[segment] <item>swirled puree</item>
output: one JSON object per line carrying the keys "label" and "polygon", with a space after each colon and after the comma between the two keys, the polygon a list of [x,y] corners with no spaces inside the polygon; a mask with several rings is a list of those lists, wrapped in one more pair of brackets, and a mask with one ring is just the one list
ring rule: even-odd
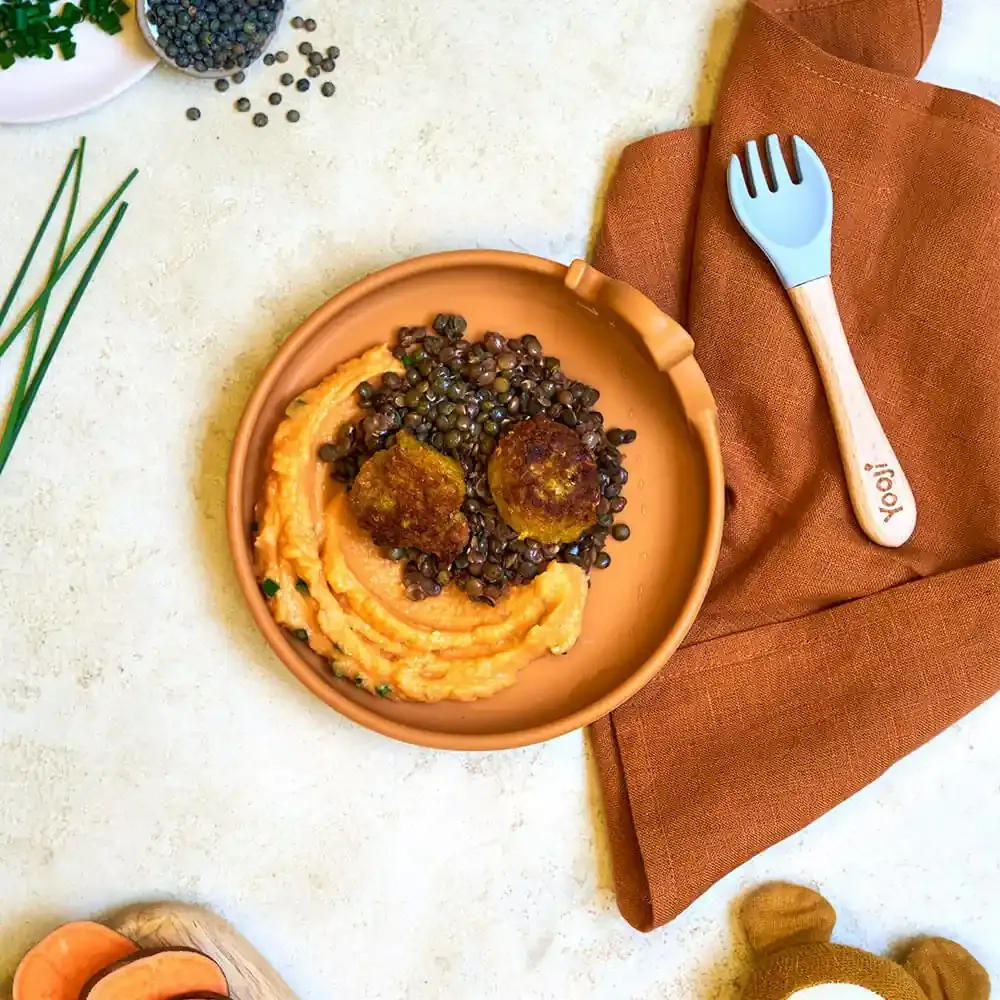
{"label": "swirled puree", "polygon": [[385,372],[405,371],[387,347],[380,346],[344,363],[325,380],[293,401],[272,442],[263,499],[258,506],[257,574],[275,620],[331,662],[333,671],[376,695],[414,701],[471,700],[486,697],[512,685],[522,667],[548,652],[565,653],[579,638],[588,586],[585,572],[578,566],[554,561],[530,583],[515,588],[493,607],[472,600],[452,586],[433,599],[416,603],[406,598],[400,563],[385,558],[350,514],[344,487],[330,478],[328,465],[317,458],[320,446],[335,437],[340,426],[359,417],[356,386]]}

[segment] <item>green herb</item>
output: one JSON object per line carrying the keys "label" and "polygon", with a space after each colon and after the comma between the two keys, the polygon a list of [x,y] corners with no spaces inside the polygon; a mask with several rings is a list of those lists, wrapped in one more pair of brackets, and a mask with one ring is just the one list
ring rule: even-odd
{"label": "green herb", "polygon": [[280,590],[280,584],[269,578],[265,578],[261,584],[261,590],[268,599],[273,598]]}
{"label": "green herb", "polygon": [[308,596],[310,592],[307,582],[300,577],[296,582],[295,587],[298,592]]}
{"label": "green herb", "polygon": [[127,210],[127,203],[121,202],[75,287],[36,369],[32,370],[50,293],[138,173],[134,170],[105,204],[97,216],[73,245],[69,253],[64,253],[79,196],[85,140],[71,157],[47,211],[0,310],[0,325],[4,321],[14,302],[74,166],[76,170],[68,213],[53,258],[45,284],[11,331],[0,342],[0,357],[6,352],[29,322],[34,321],[0,438],[0,473],[5,466],[70,322]]}
{"label": "green herb", "polygon": [[[42,301],[47,301],[47,293],[53,285],[61,279],[97,228],[115,206],[124,192],[138,174],[138,170],[133,170],[114,193],[109,198],[89,226],[77,240],[44,289],[38,294],[13,328],[0,344],[1,357],[41,307]],[[0,308],[0,323],[5,315],[4,310]],[[14,282],[18,285],[22,276],[20,272]],[[48,223],[48,217],[43,222],[43,227]],[[36,239],[40,239],[43,228]]]}
{"label": "green herb", "polygon": [[[1,471],[13,446],[19,427],[23,423],[22,414],[30,377],[52,287],[53,276],[61,263],[78,202],[86,142],[85,137],[71,156],[69,167],[75,162],[75,174],[65,222],[49,269],[46,286],[43,291],[39,309],[36,316],[8,412],[8,416],[0,438],[0,469]],[[66,174],[57,190],[56,201],[61,196]]]}
{"label": "green herb", "polygon": [[391,693],[391,686],[387,684],[381,684],[376,687],[376,692],[378,696],[383,698],[388,697]]}
{"label": "green herb", "polygon": [[405,355],[401,360],[404,367],[409,367],[416,363],[415,359],[410,355]]}
{"label": "green herb", "polygon": [[294,629],[292,633],[295,638],[302,642],[308,642],[309,634],[307,630],[302,628]]}
{"label": "green herb", "polygon": [[356,686],[360,688],[364,687],[364,679],[362,675],[359,674],[355,676],[354,682]]}
{"label": "green herb", "polygon": [[259,530],[259,522],[255,520],[250,523],[250,532],[254,535],[258,534]]}
{"label": "green herb", "polygon": [[0,71],[9,69],[17,59],[28,58],[51,59],[57,50],[64,59],[72,59],[76,53],[76,44],[73,34],[76,25],[86,20],[95,25],[107,34],[118,34],[122,29],[121,17],[131,9],[123,0],[82,0],[78,3],[65,2],[56,14],[52,0],[3,0],[0,4]]}

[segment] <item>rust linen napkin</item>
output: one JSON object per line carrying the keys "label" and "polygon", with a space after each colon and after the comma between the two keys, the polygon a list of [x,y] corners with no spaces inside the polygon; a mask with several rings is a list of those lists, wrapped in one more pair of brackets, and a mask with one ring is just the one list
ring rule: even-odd
{"label": "rust linen napkin", "polygon": [[[723,549],[713,589],[688,642],[641,693],[592,729],[607,813],[619,906],[629,922],[646,931],[671,919],[726,873],[832,808],[1000,689],[1000,148],[1000,108],[976,97],[913,81],[936,31],[941,10],[933,0],[772,0],[747,6],[725,76],[713,127],[650,137],[627,148],[612,182],[595,254],[596,266],[637,286],[688,327],[719,407],[729,498]],[[834,186],[833,282],[858,367],[916,493],[919,515],[915,537],[899,551],[883,550],[863,537],[851,512],[829,412],[808,346],[775,274],[732,217],[724,184],[727,159],[748,137],[798,132],[823,158]]]}

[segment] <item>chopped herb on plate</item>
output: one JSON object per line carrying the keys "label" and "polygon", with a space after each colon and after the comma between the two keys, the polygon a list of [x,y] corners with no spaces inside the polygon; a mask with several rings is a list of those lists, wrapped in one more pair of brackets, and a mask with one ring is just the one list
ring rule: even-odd
{"label": "chopped herb on plate", "polygon": [[122,29],[121,19],[131,8],[122,0],[84,0],[64,2],[56,13],[51,0],[0,0],[0,70],[10,69],[18,58],[33,58],[51,59],[57,51],[65,59],[73,59],[76,53],[76,45],[73,35],[75,26],[85,20],[94,24],[107,34],[118,34]]}
{"label": "chopped herb on plate", "polygon": [[265,578],[261,584],[261,590],[267,598],[273,598],[280,590],[280,584],[269,578]]}

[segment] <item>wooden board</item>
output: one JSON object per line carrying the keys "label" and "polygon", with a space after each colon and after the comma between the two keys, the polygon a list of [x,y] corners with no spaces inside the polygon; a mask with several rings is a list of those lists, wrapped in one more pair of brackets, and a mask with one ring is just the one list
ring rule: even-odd
{"label": "wooden board", "polygon": [[228,982],[232,1000],[299,1000],[260,954],[226,921],[205,909],[180,903],[160,903],[129,908],[104,921],[110,927],[134,941],[142,948],[181,946],[193,948],[209,956],[219,964]]}

